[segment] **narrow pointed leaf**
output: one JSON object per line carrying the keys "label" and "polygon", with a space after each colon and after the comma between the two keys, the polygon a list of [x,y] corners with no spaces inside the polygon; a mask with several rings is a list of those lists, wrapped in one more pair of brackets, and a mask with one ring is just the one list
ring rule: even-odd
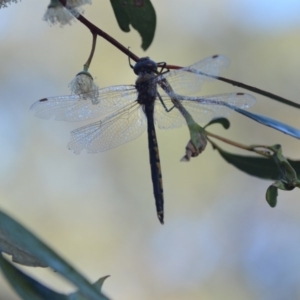
{"label": "narrow pointed leaf", "polygon": [[111,4],[113,8],[114,12],[120,28],[125,32],[130,32],[130,25],[139,32],[142,38],[142,48],[145,50],[150,46],[153,40],[155,32],[156,24],[156,14],[153,6],[150,0],[125,0],[127,1],[119,0],[111,0]]}
{"label": "narrow pointed leaf", "polygon": [[234,108],[232,107],[234,110],[264,125],[272,128],[282,132],[295,138],[300,139],[300,130],[281,122],[271,118],[261,115],[252,113],[248,111],[238,108]]}
{"label": "narrow pointed leaf", "polygon": [[25,252],[35,257],[39,260],[48,265],[79,288],[80,292],[86,297],[90,300],[107,300],[108,298],[102,294],[94,287],[79,273],[70,265],[60,257],[51,249],[47,245],[41,241],[30,232],[21,225],[0,210],[0,223],[1,233],[5,236],[9,236],[12,243],[19,245]]}
{"label": "narrow pointed leaf", "polygon": [[[72,293],[68,295],[67,300],[88,300],[87,298],[83,296],[79,291]],[[101,278],[92,285],[100,291],[101,291],[104,281],[110,276],[106,276]]]}
{"label": "narrow pointed leaf", "polygon": [[68,300],[66,296],[62,294],[55,292],[52,290],[41,284],[29,276],[24,273],[0,255],[0,268],[3,274],[13,288],[22,299],[27,300],[42,300],[46,299],[57,300]]}
{"label": "narrow pointed leaf", "polygon": [[12,261],[26,266],[39,267],[49,267],[41,261],[39,260],[35,257],[27,253],[17,244],[11,241],[9,236],[5,236],[1,231],[1,227],[0,230],[0,251],[12,256]]}
{"label": "narrow pointed leaf", "polygon": [[224,129],[229,129],[230,125],[230,124],[229,120],[223,117],[221,118],[216,118],[212,120],[206,125],[203,127],[206,128],[214,124],[220,124],[222,125]]}

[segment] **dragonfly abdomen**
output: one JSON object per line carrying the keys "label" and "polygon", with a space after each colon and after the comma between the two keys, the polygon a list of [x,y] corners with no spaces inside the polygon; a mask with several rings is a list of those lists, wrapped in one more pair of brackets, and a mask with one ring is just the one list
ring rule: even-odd
{"label": "dragonfly abdomen", "polygon": [[155,200],[157,215],[159,220],[163,225],[164,221],[164,204],[163,189],[162,176],[160,160],[158,147],[155,129],[154,122],[154,103],[144,105],[144,111],[146,115],[147,119],[148,140],[149,152],[151,170],[151,174],[153,185],[153,189]]}

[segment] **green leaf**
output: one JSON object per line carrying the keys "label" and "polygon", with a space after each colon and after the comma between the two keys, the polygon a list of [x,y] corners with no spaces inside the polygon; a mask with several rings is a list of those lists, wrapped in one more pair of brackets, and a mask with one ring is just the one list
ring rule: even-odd
{"label": "green leaf", "polygon": [[40,261],[48,265],[79,288],[80,292],[89,300],[107,300],[108,298],[101,293],[93,286],[79,273],[70,265],[60,257],[51,249],[47,245],[41,241],[30,232],[21,225],[0,210],[0,226],[1,232],[4,236],[8,236],[13,245],[17,245],[24,251],[32,256],[36,257]]}
{"label": "green leaf", "polygon": [[[87,298],[82,295],[79,291],[72,293],[68,295],[67,300],[88,300]],[[110,276],[107,276],[100,278],[98,281],[93,284],[93,285],[100,293],[104,282],[104,281]]]}
{"label": "green leaf", "polygon": [[[27,275],[20,270],[0,255],[0,267],[4,275],[8,281],[21,298],[25,300],[43,300],[47,299],[56,300],[88,300],[88,298],[84,297],[79,291],[66,295],[56,292],[43,285],[31,277]],[[110,276],[106,276],[99,279],[93,286],[100,292],[105,279]]]}
{"label": "green leaf", "polygon": [[278,189],[275,185],[271,185],[267,190],[266,195],[266,199],[269,204],[271,207],[275,207],[277,203]]}
{"label": "green leaf", "polygon": [[[253,156],[248,156],[233,154],[223,150],[220,147],[216,148],[221,156],[229,163],[233,165],[240,170],[252,176],[265,179],[276,180],[280,177],[280,172],[274,160],[272,159],[265,158]],[[288,159],[288,162],[296,172],[298,174],[300,174],[300,161],[296,161]]]}
{"label": "green leaf", "polygon": [[223,117],[221,118],[216,118],[212,120],[206,125],[203,127],[205,128],[211,125],[216,124],[220,124],[222,125],[224,129],[229,129],[230,125],[230,124],[229,120]]}
{"label": "green leaf", "polygon": [[155,32],[156,24],[156,14],[153,6],[150,0],[111,0],[111,4],[113,8],[114,12],[120,28],[125,32],[130,32],[130,24],[138,31],[142,38],[142,43],[141,47],[145,50],[150,46],[153,40]]}
{"label": "green leaf", "polygon": [[56,300],[69,300],[65,295],[55,292],[41,284],[29,276],[24,273],[9,262],[0,255],[0,267],[4,275],[10,284],[22,299],[27,300],[43,300],[47,299]]}
{"label": "green leaf", "polygon": [[35,257],[24,251],[17,241],[12,240],[10,236],[7,236],[2,230],[0,226],[0,251],[12,256],[12,261],[26,266],[39,267],[48,267],[46,264],[39,260]]}

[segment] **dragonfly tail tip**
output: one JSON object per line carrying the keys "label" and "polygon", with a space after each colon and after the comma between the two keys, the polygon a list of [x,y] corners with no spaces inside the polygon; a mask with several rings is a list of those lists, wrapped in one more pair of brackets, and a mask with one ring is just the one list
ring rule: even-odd
{"label": "dragonfly tail tip", "polygon": [[163,225],[164,223],[164,215],[162,214],[158,214],[158,218],[161,224]]}

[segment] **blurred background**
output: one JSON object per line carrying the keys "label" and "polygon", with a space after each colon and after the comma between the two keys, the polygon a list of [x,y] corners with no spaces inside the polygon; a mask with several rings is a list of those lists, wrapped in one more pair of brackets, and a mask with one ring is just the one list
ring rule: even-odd
{"label": "blurred background", "polygon": [[[276,208],[270,208],[265,199],[265,192],[271,182],[250,177],[227,164],[209,145],[204,153],[187,163],[179,162],[189,138],[187,128],[164,131],[157,129],[165,192],[165,225],[161,226],[156,217],[150,172],[146,134],[131,142],[104,153],[74,155],[66,146],[70,137],[70,131],[88,123],[69,123],[35,118],[29,108],[32,103],[44,97],[69,93],[68,84],[81,69],[89,54],[91,42],[90,32],[78,22],[63,28],[49,25],[42,20],[48,1],[24,0],[0,11],[0,205],[1,209],[30,229],[93,282],[104,275],[112,275],[104,284],[103,291],[113,299],[131,300],[232,299],[300,299],[300,210],[299,191],[279,192],[279,202]],[[120,31],[109,1],[94,1],[93,6],[85,6],[85,17],[140,56],[150,56],[153,60],[186,66],[213,54],[224,54],[230,58],[231,66],[224,76],[258,87],[298,102],[300,93],[299,75],[300,29],[300,2],[296,0],[259,1],[255,0],[209,0],[165,1],[151,0],[157,12],[157,29],[153,43],[145,54],[140,47],[141,39],[136,31],[125,33]],[[285,156],[300,160],[299,141],[235,114],[231,114],[231,129],[226,131],[219,126],[211,127],[210,131],[245,144],[282,144]],[[95,56],[90,70],[100,87],[122,84],[134,84],[135,76],[128,65],[127,57],[99,37]],[[257,103],[250,111],[266,115],[300,128],[299,112],[256,94]],[[21,268],[55,290],[66,293],[75,289],[51,270],[44,269]],[[203,94],[244,91],[238,88],[217,82],[204,85]],[[0,300],[19,299],[1,275],[0,280]],[[220,144],[224,149],[237,153],[249,154]]]}

